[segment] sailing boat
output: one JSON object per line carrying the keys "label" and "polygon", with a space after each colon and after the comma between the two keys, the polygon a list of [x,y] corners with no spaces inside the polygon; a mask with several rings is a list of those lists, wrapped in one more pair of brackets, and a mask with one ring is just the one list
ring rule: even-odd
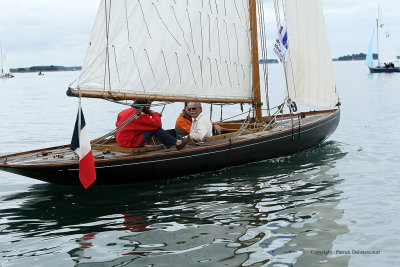
{"label": "sailing boat", "polygon": [[[400,72],[400,64],[398,60],[394,44],[384,22],[383,16],[379,7],[378,9],[378,17],[376,21],[376,26],[375,26],[372,34],[366,59],[366,64],[369,68],[370,73],[383,73]],[[375,30],[376,28],[376,33],[378,56],[378,65],[373,67],[373,55],[372,53],[375,36]]]}
{"label": "sailing boat", "polygon": [[1,70],[0,74],[0,78],[13,78],[14,76],[14,75],[10,73],[10,70],[6,63],[5,55],[4,55],[2,46],[0,41],[0,66]]}
{"label": "sailing boat", "polygon": [[[222,134],[203,139],[201,143],[190,143],[182,150],[168,149],[155,139],[147,147],[133,148],[123,148],[116,145],[115,130],[91,142],[97,179],[94,185],[125,184],[197,173],[289,155],[315,146],[330,136],[336,129],[340,119],[340,104],[335,84],[331,54],[320,0],[297,0],[275,1],[277,29],[285,26],[286,35],[277,35],[281,43],[286,43],[288,48],[283,67],[286,79],[286,94],[280,105],[271,109],[267,93],[265,103],[266,109],[262,109],[257,26],[260,26],[261,52],[266,55],[266,43],[263,18],[264,8],[262,0],[211,1],[142,1],[138,0],[118,1],[102,0],[100,5],[86,56],[80,76],[67,90],[67,96],[95,98],[126,104],[133,100],[152,101],[164,105],[170,103],[191,101],[222,105],[236,105],[243,119],[226,119],[223,114],[218,124],[223,128]],[[0,169],[51,183],[65,185],[78,185],[79,159],[66,145],[8,155],[0,157]],[[312,107],[310,112],[297,112],[297,105]],[[248,110],[244,113],[241,108],[249,106]],[[265,63],[263,73],[268,74]],[[268,93],[270,86],[264,83]],[[175,130],[168,130],[173,136]]]}

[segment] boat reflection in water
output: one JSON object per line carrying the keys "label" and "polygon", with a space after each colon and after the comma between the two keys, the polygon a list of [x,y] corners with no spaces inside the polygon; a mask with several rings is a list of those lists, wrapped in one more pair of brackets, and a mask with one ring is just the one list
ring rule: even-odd
{"label": "boat reflection in water", "polygon": [[342,181],[335,170],[336,161],[347,155],[341,151],[340,144],[330,141],[314,149],[288,157],[173,180],[127,186],[101,187],[85,192],[79,188],[69,188],[47,184],[33,185],[27,192],[10,195],[2,201],[7,208],[0,209],[2,235],[6,235],[6,244],[0,245],[0,252],[6,260],[22,264],[32,261],[33,255],[40,262],[72,261],[76,264],[101,263],[112,265],[124,264],[138,266],[186,266],[202,263],[214,266],[250,266],[254,264],[280,264],[290,266],[295,263],[305,266],[318,266],[322,261],[338,266],[347,266],[349,256],[314,255],[312,250],[332,250],[334,241],[338,236],[348,232],[347,226],[336,223],[342,216],[342,210],[336,208],[341,199],[341,192],[335,188]]}

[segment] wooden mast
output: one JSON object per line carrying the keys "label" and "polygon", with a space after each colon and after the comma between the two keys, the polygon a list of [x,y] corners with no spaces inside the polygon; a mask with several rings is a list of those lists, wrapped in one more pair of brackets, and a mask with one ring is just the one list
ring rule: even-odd
{"label": "wooden mast", "polygon": [[256,120],[262,121],[262,107],[260,89],[259,63],[258,50],[257,24],[256,4],[256,0],[249,0],[250,16],[251,38],[252,55],[253,77],[253,84],[254,100],[253,105],[255,109]]}

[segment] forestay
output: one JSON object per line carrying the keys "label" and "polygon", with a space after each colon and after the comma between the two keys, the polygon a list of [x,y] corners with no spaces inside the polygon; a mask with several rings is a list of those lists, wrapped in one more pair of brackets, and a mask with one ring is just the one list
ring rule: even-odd
{"label": "forestay", "polygon": [[288,36],[289,52],[289,58],[286,67],[286,73],[288,88],[288,97],[297,101],[297,103],[313,107],[326,108],[334,107],[338,102],[338,96],[336,90],[332,60],[325,24],[322,8],[320,0],[285,0],[285,18]]}
{"label": "forestay", "polygon": [[75,88],[92,91],[107,91],[162,96],[194,97],[243,100],[249,101],[252,97],[252,72],[249,15],[249,0],[210,1],[166,0],[161,1],[145,0],[118,1],[102,0],[99,9],[81,74]]}

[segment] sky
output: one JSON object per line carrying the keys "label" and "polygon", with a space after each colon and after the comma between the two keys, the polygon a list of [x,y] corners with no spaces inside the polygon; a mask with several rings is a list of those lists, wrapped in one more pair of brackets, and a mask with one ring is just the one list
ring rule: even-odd
{"label": "sky", "polygon": [[[94,21],[96,16],[100,0],[0,0],[0,40],[10,68],[44,65],[81,66],[84,59]],[[385,17],[385,21],[398,52],[400,52],[400,19],[399,15],[400,5],[400,0],[321,0],[324,10],[328,35],[331,46],[332,54],[334,58],[344,55],[362,52],[366,53],[377,15],[377,8],[379,4]],[[273,11],[266,11],[267,22],[274,22]],[[267,34],[271,45],[276,37],[276,33],[272,32]],[[264,0],[267,8],[273,0]]]}

